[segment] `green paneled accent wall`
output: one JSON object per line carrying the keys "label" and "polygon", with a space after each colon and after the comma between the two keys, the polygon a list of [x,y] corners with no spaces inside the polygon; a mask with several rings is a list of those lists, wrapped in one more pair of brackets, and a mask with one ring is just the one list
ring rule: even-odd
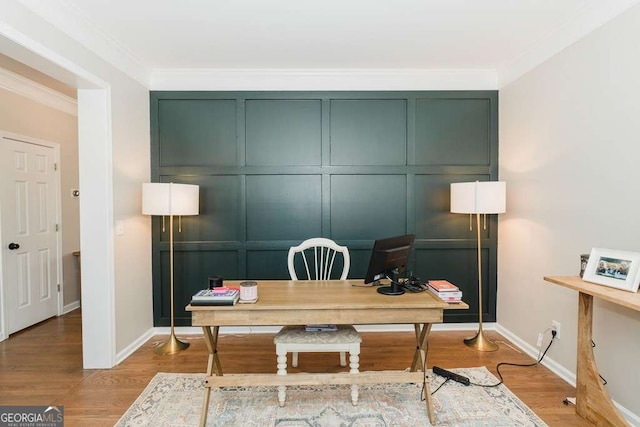
{"label": "green paneled accent wall", "polygon": [[321,123],[322,104],[320,100],[247,100],[246,105],[246,165],[253,166],[321,165],[321,144],[322,132]]}
{"label": "green paneled accent wall", "polygon": [[[325,236],[349,247],[351,255],[350,279],[364,277],[374,240],[409,233],[417,234],[409,268],[422,279],[447,279],[459,285],[471,310],[445,314],[446,322],[477,322],[477,278],[475,230],[469,230],[469,216],[449,213],[449,189],[452,182],[498,180],[497,91],[338,92],[150,92],[152,181],[196,184],[200,186],[200,216],[182,218],[181,233],[175,227],[175,297],[176,325],[190,325],[190,315],[183,310],[193,293],[206,286],[208,277],[218,275],[228,279],[288,279],[287,249],[310,237]],[[153,218],[154,323],[157,327],[170,325],[168,226],[164,232],[160,218]],[[483,233],[483,320],[495,321],[497,219],[491,216]]]}
{"label": "green paneled accent wall", "polygon": [[346,166],[363,165],[387,166],[394,165],[406,165],[407,159],[407,99],[369,99],[367,100],[331,100],[330,107],[331,126],[330,130],[331,152],[331,165],[342,165]]}
{"label": "green paneled accent wall", "polygon": [[311,236],[317,236],[321,234],[321,200],[322,192],[320,175],[251,175],[246,177],[246,201],[247,211],[246,218],[247,228],[246,241],[266,242],[282,240],[303,240]]}
{"label": "green paneled accent wall", "polygon": [[158,105],[158,114],[160,159],[160,164],[164,166],[183,166],[187,164],[195,166],[222,165],[235,166],[237,161],[236,144],[237,139],[236,114],[236,100],[198,100],[172,101],[168,100]]}
{"label": "green paneled accent wall", "polygon": [[337,241],[354,240],[370,240],[373,233],[378,236],[393,236],[406,234],[407,226],[407,175],[370,175],[331,175],[330,223],[331,233],[331,238]]}
{"label": "green paneled accent wall", "polygon": [[422,165],[490,165],[491,141],[487,138],[480,139],[480,135],[490,135],[491,113],[490,99],[418,99],[416,107],[416,137],[415,164]]}

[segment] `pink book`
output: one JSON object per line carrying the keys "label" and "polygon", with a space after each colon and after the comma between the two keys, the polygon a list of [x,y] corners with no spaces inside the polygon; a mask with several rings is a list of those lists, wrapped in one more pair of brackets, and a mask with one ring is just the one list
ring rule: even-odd
{"label": "pink book", "polygon": [[446,280],[429,280],[428,285],[439,292],[448,292],[459,291],[459,288],[455,285]]}

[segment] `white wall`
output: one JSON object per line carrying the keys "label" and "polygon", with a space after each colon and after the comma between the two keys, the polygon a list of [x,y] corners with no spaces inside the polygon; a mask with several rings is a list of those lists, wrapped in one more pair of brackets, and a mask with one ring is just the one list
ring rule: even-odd
{"label": "white wall", "polygon": [[114,126],[113,162],[114,222],[122,221],[125,235],[116,235],[115,241],[116,325],[116,347],[119,354],[134,341],[141,338],[145,341],[153,327],[151,247],[151,217],[142,216],[141,195],[142,183],[150,181],[150,149],[149,90],[130,80],[112,88],[112,102],[123,107],[112,108],[113,124],[126,124],[126,126]]}
{"label": "white wall", "polygon": [[[79,148],[81,204],[80,217],[82,262],[83,344],[85,368],[110,367],[116,362],[116,355],[142,336],[147,336],[152,327],[150,232],[150,220],[140,215],[141,183],[149,180],[149,101],[147,88],[118,70],[55,28],[18,2],[7,0],[0,0],[0,38],[5,38],[0,47],[20,45],[21,51],[2,52],[24,62],[28,59],[27,65],[51,75],[51,70],[56,68],[75,76],[75,87],[90,89],[78,97]],[[125,235],[115,237],[115,220],[124,220]],[[107,113],[102,121],[90,116],[103,107]],[[93,89],[103,91],[104,105],[98,105],[99,97],[90,93]],[[95,161],[98,167],[94,169],[87,167],[88,160]],[[94,307],[86,307],[85,298],[89,296]],[[82,106],[82,98],[92,101],[89,106]],[[97,198],[98,204],[87,203],[89,197]],[[83,317],[99,313],[87,323]],[[100,125],[94,128],[90,126],[92,122]],[[72,81],[61,79],[72,86]],[[82,188],[90,190],[85,195]]]}
{"label": "white wall", "polygon": [[[507,213],[500,216],[498,268],[498,323],[534,346],[538,334],[557,320],[563,325],[561,338],[548,353],[550,357],[574,373],[576,366],[577,293],[543,281],[544,275],[578,275],[580,254],[589,253],[593,246],[640,252],[640,179],[640,56],[637,43],[640,38],[640,6],[636,6],[500,90],[500,178],[508,183]],[[601,374],[608,382],[607,387],[612,399],[640,417],[639,385],[640,381],[640,313],[596,300],[594,311],[594,352]]]}

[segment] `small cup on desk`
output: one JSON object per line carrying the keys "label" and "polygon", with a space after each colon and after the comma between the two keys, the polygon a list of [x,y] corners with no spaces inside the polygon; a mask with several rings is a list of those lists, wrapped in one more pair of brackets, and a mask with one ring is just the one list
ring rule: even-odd
{"label": "small cup on desk", "polygon": [[211,277],[208,279],[208,283],[209,289],[212,289],[223,286],[223,278],[219,276],[213,276],[215,277]]}
{"label": "small cup on desk", "polygon": [[258,290],[257,283],[253,281],[246,281],[240,283],[240,301],[248,303],[257,301],[258,297]]}

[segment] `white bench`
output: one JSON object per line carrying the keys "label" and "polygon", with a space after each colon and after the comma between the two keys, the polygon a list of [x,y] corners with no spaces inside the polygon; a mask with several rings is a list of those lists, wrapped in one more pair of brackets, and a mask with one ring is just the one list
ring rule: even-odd
{"label": "white bench", "polygon": [[[277,375],[287,375],[287,353],[292,351],[292,366],[297,368],[298,362],[297,357],[299,352],[341,352],[340,365],[346,366],[345,352],[349,352],[349,373],[356,375],[359,371],[359,360],[361,337],[352,325],[338,325],[338,329],[334,331],[306,331],[304,326],[285,326],[275,336],[274,341],[276,345],[277,363]],[[278,393],[279,406],[284,406],[286,398],[286,386],[280,385]],[[353,406],[358,404],[358,384],[351,384],[351,398]]]}

